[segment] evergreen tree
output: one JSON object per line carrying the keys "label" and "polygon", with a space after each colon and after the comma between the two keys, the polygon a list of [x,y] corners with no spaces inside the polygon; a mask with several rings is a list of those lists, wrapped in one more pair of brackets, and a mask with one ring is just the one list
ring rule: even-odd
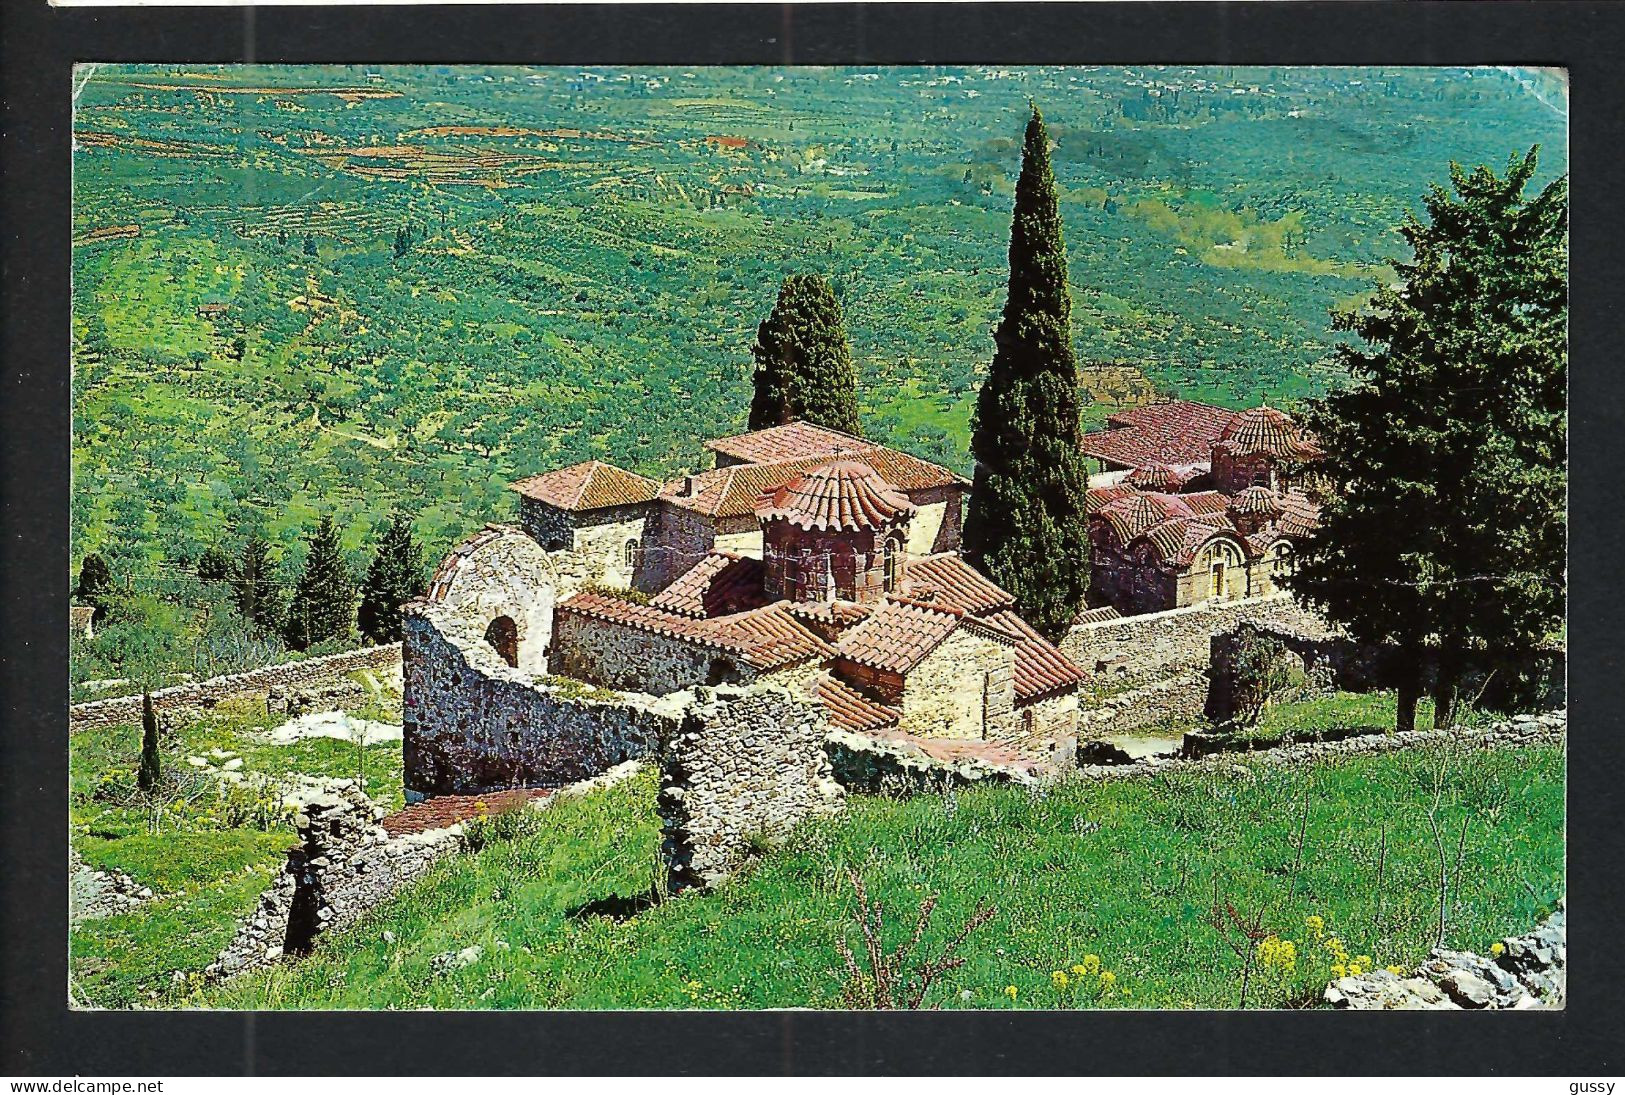
{"label": "evergreen tree", "polygon": [[1452,163],[1450,191],[1435,183],[1424,198],[1425,220],[1409,215],[1400,230],[1414,257],[1393,262],[1399,284],[1379,287],[1364,310],[1334,314],[1334,327],[1356,334],[1365,345],[1340,345],[1336,355],[1355,383],[1312,404],[1308,423],[1328,453],[1323,469],[1332,486],[1317,537],[1303,552],[1288,586],[1359,640],[1393,646],[1399,730],[1413,727],[1422,666],[1431,658],[1436,664],[1435,724],[1451,725],[1462,671],[1480,653],[1528,649],[1561,623],[1565,594],[1567,179],[1557,179],[1531,200],[1523,194],[1537,167],[1537,149],[1511,159],[1504,178],[1483,165],[1468,173]]}
{"label": "evergreen tree", "polygon": [[143,711],[142,718],[143,736],[137,780],[139,789],[144,793],[151,794],[157,785],[160,775],[160,759],[158,743],[158,724],[150,692],[143,692]]}
{"label": "evergreen tree", "polygon": [[355,622],[356,602],[354,583],[343,559],[338,532],[331,518],[324,515],[309,540],[305,568],[296,585],[286,618],[284,637],[290,647],[301,650],[330,639],[349,636]]}
{"label": "evergreen tree", "polygon": [[1053,637],[1062,632],[1083,604],[1089,570],[1086,512],[1087,472],[1079,450],[1081,397],[1071,339],[1066,255],[1045,126],[1035,105],[1026,131],[1022,170],[1016,188],[1009,257],[1010,269],[1007,303],[995,334],[996,352],[975,406],[971,447],[976,462],[974,484],[963,535],[966,559],[1015,596],[1018,610],[1034,627]]}
{"label": "evergreen tree", "polygon": [[790,275],[784,279],[775,305],[767,319],[760,324],[752,352],[756,363],[749,428],[755,430],[800,420],[857,435],[860,429],[857,405],[855,372],[847,341],[841,307],[827,281],[819,275]]}
{"label": "evergreen tree", "polygon": [[423,550],[413,536],[411,520],[404,514],[396,514],[381,539],[364,579],[358,616],[359,628],[364,636],[378,643],[401,641],[403,632],[400,607],[404,602],[423,595],[427,589]]}
{"label": "evergreen tree", "polygon": [[255,533],[245,544],[235,572],[236,602],[240,614],[256,626],[267,631],[277,631],[281,622],[281,592],[270,558],[270,544]]}
{"label": "evergreen tree", "polygon": [[80,602],[95,607],[93,619],[101,617],[107,612],[114,594],[113,576],[110,567],[99,554],[93,552],[87,554],[82,561],[77,584],[74,593]]}
{"label": "evergreen tree", "polygon": [[220,547],[212,545],[203,551],[199,559],[196,570],[198,579],[203,582],[234,582],[237,574],[236,561]]}
{"label": "evergreen tree", "polygon": [[303,253],[308,256],[314,256],[318,254],[317,246],[312,236],[307,234],[304,238],[303,249]]}

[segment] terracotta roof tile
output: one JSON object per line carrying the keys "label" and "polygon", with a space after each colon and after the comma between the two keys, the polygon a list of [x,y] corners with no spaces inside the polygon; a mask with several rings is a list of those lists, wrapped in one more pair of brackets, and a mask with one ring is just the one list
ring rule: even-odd
{"label": "terracotta roof tile", "polygon": [[391,838],[443,828],[480,816],[491,816],[512,811],[553,794],[553,789],[530,788],[491,792],[483,795],[450,795],[433,797],[408,806],[381,820],[380,825]]}
{"label": "terracotta roof tile", "polygon": [[1010,635],[1015,641],[1015,689],[1017,702],[1028,702],[1074,687],[1084,679],[1085,673],[1013,611],[1007,609],[981,618],[984,622]]}
{"label": "terracotta roof tile", "polygon": [[919,602],[946,606],[963,612],[975,614],[991,609],[1011,607],[1014,603],[1014,597],[974,569],[958,553],[944,553],[937,555],[910,558],[906,564],[902,593],[907,598]]}
{"label": "terracotta roof tile", "polygon": [[[753,514],[761,495],[829,461],[827,455],[807,458],[770,464],[733,465],[672,480],[660,489],[659,496],[669,503],[716,518]],[[904,492],[948,485],[967,485],[965,480],[946,469],[903,453],[877,446],[849,455],[850,460],[865,464],[877,471],[886,483]]]}
{"label": "terracotta roof tile", "polygon": [[850,685],[824,672],[814,679],[812,689],[814,699],[825,708],[831,723],[849,730],[866,732],[896,725],[901,717],[900,710],[871,699]]}
{"label": "terracotta roof tile", "polygon": [[1318,459],[1322,454],[1319,448],[1304,438],[1297,426],[1289,416],[1275,408],[1260,406],[1242,412],[1224,429],[1218,440],[1221,445],[1237,455],[1264,453],[1279,459],[1299,461]]}
{"label": "terracotta roof tile", "polygon": [[913,514],[917,508],[904,495],[883,480],[873,468],[851,460],[835,460],[818,466],[762,494],[755,511],[762,520],[781,520],[801,529],[856,531],[884,529]]}
{"label": "terracotta roof tile", "polygon": [[1135,468],[1154,463],[1181,465],[1207,462],[1210,458],[1211,448],[1235,415],[1233,411],[1194,401],[1176,400],[1142,406],[1108,416],[1108,429],[1085,434],[1079,443],[1083,454],[1125,467]]}
{"label": "terracotta roof tile", "polygon": [[655,498],[660,490],[660,484],[610,464],[595,460],[591,460],[515,481],[509,487],[525,497],[565,510],[581,511],[647,502]]}
{"label": "terracotta roof tile", "polygon": [[1281,499],[1281,513],[1277,520],[1277,526],[1284,535],[1297,539],[1303,539],[1314,535],[1319,530],[1321,506],[1306,495],[1297,491],[1291,491]]}
{"label": "terracotta roof tile", "polygon": [[831,457],[873,447],[874,443],[852,435],[803,421],[797,421],[707,442],[705,447],[721,455],[752,464],[776,463],[813,457]]}
{"label": "terracotta roof tile", "polygon": [[716,617],[759,607],[766,603],[763,589],[762,564],[759,559],[723,551],[714,551],[679,577],[651,601],[651,606],[683,615],[697,617]]}
{"label": "terracotta roof tile", "polygon": [[1082,611],[1072,620],[1072,626],[1106,622],[1122,618],[1121,614],[1115,607],[1107,605]]}
{"label": "terracotta roof tile", "polygon": [[862,665],[897,673],[906,673],[945,639],[962,622],[963,614],[953,610],[906,601],[890,599],[877,606],[870,616],[842,636],[836,648],[840,658]]}
{"label": "terracotta roof tile", "polygon": [[757,669],[775,668],[816,656],[829,656],[835,649],[793,617],[784,601],[729,616],[700,619],[598,593],[583,591],[558,604],[556,612],[579,614],[633,629],[735,654]]}

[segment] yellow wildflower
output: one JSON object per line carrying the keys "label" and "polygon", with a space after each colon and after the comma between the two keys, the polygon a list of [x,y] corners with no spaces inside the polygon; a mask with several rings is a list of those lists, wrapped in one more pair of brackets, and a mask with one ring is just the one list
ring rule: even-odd
{"label": "yellow wildflower", "polygon": [[1403,976],[1406,972],[1403,967],[1395,965],[1386,966],[1387,971],[1398,976]]}
{"label": "yellow wildflower", "polygon": [[1099,956],[1095,954],[1088,954],[1084,957],[1082,965],[1085,975],[1095,973],[1099,971],[1101,967],[1101,960]]}
{"label": "yellow wildflower", "polygon": [[1012,985],[1007,985],[1004,992],[1007,997],[1013,1001],[1017,998],[1018,990],[1016,986]]}
{"label": "yellow wildflower", "polygon": [[1079,978],[1085,977],[1089,972],[1086,967],[1081,964],[1076,964],[1069,968],[1073,975]]}
{"label": "yellow wildflower", "polygon": [[1109,989],[1116,982],[1116,977],[1114,973],[1110,971],[1102,971],[1099,976],[1100,981],[1102,985]]}
{"label": "yellow wildflower", "polygon": [[1061,990],[1065,990],[1068,986],[1070,982],[1068,975],[1065,971],[1056,970],[1052,974],[1052,981],[1056,989]]}
{"label": "yellow wildflower", "polygon": [[1500,942],[1496,942],[1490,946],[1490,954],[1494,957],[1499,957],[1505,952],[1505,948],[1504,944]]}
{"label": "yellow wildflower", "polygon": [[1334,963],[1332,967],[1333,978],[1340,979],[1348,975],[1347,967],[1341,963]]}
{"label": "yellow wildflower", "polygon": [[1306,924],[1314,934],[1317,941],[1324,938],[1325,922],[1321,916],[1317,915],[1311,915],[1306,918]]}

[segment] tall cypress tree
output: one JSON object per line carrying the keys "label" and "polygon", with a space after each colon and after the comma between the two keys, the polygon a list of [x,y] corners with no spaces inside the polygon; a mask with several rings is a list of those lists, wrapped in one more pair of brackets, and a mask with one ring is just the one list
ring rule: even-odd
{"label": "tall cypress tree", "polygon": [[1528,648],[1560,626],[1565,601],[1566,491],[1567,182],[1559,178],[1530,200],[1523,194],[1538,165],[1534,149],[1510,162],[1504,177],[1481,165],[1469,173],[1452,164],[1450,190],[1435,184],[1424,197],[1425,220],[1410,215],[1400,228],[1414,258],[1393,263],[1399,284],[1379,287],[1365,309],[1334,314],[1334,328],[1352,332],[1366,345],[1339,345],[1337,357],[1355,383],[1312,405],[1308,423],[1328,453],[1323,467],[1334,489],[1323,511],[1319,534],[1304,550],[1288,586],[1359,640],[1394,646],[1399,730],[1413,727],[1424,662],[1436,662],[1435,722],[1447,727],[1455,715],[1457,688],[1465,665],[1485,653]]}
{"label": "tall cypress tree", "polygon": [[142,697],[142,719],[143,735],[137,779],[139,789],[144,793],[151,794],[158,783],[161,773],[161,767],[158,740],[158,724],[150,691],[144,691]]}
{"label": "tall cypress tree", "polygon": [[113,576],[110,567],[99,554],[93,552],[87,554],[82,561],[75,593],[80,602],[95,607],[94,618],[102,617],[107,611],[114,592]]}
{"label": "tall cypress tree", "polygon": [[423,550],[413,536],[411,519],[398,512],[381,538],[364,580],[358,614],[359,627],[364,636],[378,643],[401,641],[403,632],[400,605],[423,594],[427,588]]}
{"label": "tall cypress tree", "polygon": [[255,533],[246,541],[233,578],[236,589],[237,608],[242,616],[261,629],[275,631],[280,627],[282,594],[270,558],[270,544]]}
{"label": "tall cypress tree", "polygon": [[976,464],[973,491],[962,537],[967,560],[1016,596],[1018,610],[1039,630],[1053,637],[1062,632],[1082,605],[1087,588],[1089,555],[1086,521],[1087,472],[1079,450],[1081,397],[1071,338],[1066,256],[1045,125],[1035,104],[1026,130],[1022,168],[1016,189],[1009,257],[1010,271],[1007,302],[995,335],[996,351],[974,413],[971,447]]}
{"label": "tall cypress tree", "polygon": [[801,420],[856,435],[860,430],[857,404],[855,372],[846,337],[841,308],[828,282],[819,275],[792,275],[784,278],[774,309],[760,325],[752,351],[756,364],[749,427],[754,430]]}
{"label": "tall cypress tree", "polygon": [[305,568],[297,583],[287,616],[284,637],[291,647],[301,650],[330,639],[349,636],[355,622],[356,600],[354,583],[344,562],[338,532],[331,518],[324,515],[310,539]]}

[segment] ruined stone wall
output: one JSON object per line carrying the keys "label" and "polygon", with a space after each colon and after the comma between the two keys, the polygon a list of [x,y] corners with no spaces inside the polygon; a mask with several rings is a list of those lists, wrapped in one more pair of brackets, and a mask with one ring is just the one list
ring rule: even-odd
{"label": "ruined stone wall", "polygon": [[948,788],[987,782],[1036,785],[1041,779],[1027,767],[997,763],[972,754],[945,758],[933,756],[908,741],[883,738],[844,730],[832,730],[826,738],[825,749],[830,758],[833,778],[849,792],[900,796],[909,794],[938,792]]}
{"label": "ruined stone wall", "polygon": [[1192,670],[1205,670],[1209,661],[1211,635],[1246,619],[1284,622],[1309,633],[1330,634],[1330,629],[1317,615],[1301,607],[1288,595],[1198,605],[1073,627],[1061,640],[1061,651],[1086,672],[1129,681],[1161,677]]}
{"label": "ruined stone wall", "polygon": [[1061,768],[1071,768],[1076,750],[1079,725],[1079,696],[1075,693],[1066,693],[1042,698],[1016,707],[1011,718],[990,727],[990,740],[1008,743],[1033,756],[1044,758]]}
{"label": "ruined stone wall", "polygon": [[520,527],[546,551],[568,549],[573,542],[574,526],[569,513],[564,510],[528,497],[520,496],[518,510]]}
{"label": "ruined stone wall", "polygon": [[765,846],[777,842],[805,819],[837,812],[844,806],[844,791],[833,778],[824,743],[829,729],[821,708],[778,688],[697,690],[680,724],[661,741],[662,784],[658,802],[664,832],[663,848],[671,890],[714,887]]}
{"label": "ruined stone wall", "polygon": [[898,729],[924,737],[983,738],[991,728],[987,723],[1009,723],[1014,701],[1014,648],[961,625],[923,659],[905,678]]}
{"label": "ruined stone wall", "polygon": [[758,672],[738,656],[721,649],[656,634],[574,612],[564,612],[558,618],[555,639],[555,669],[559,674],[606,688],[663,695],[701,684],[747,684],[757,680]]}
{"label": "ruined stone wall", "polygon": [[[206,710],[225,700],[280,691],[310,690],[327,687],[360,670],[391,671],[401,664],[401,644],[389,644],[271,666],[158,690],[151,694],[155,710],[163,714]],[[69,731],[75,732],[91,728],[140,722],[142,711],[142,698],[139,694],[77,704],[69,709]]]}
{"label": "ruined stone wall", "polygon": [[598,693],[573,682],[558,682],[506,665],[484,641],[478,618],[468,619],[437,605],[415,604],[405,614],[404,780],[409,796],[481,793],[500,788],[558,786],[596,775],[621,762],[650,753],[675,716],[654,698]]}
{"label": "ruined stone wall", "polygon": [[962,519],[962,488],[945,486],[909,492],[909,497],[918,510],[910,520],[907,550],[910,554],[925,555],[958,550],[961,543]]}
{"label": "ruined stone wall", "polygon": [[514,527],[493,525],[455,549],[441,568],[446,580],[432,592],[436,604],[479,627],[476,637],[482,639],[487,627],[500,616],[513,620],[518,636],[518,668],[534,673],[548,672],[547,649],[552,633],[554,604],[578,591],[594,577],[583,556],[569,550],[546,552],[530,535]]}

